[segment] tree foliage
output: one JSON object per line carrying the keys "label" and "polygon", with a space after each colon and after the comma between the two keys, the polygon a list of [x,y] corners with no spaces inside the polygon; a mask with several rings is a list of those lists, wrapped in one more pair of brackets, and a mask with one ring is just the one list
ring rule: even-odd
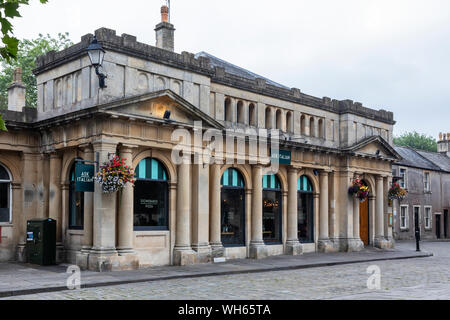
{"label": "tree foliage", "polygon": [[[4,46],[0,48],[0,55],[5,61],[10,62],[18,57],[17,56],[19,46],[19,41],[13,34],[13,26],[11,20],[17,17],[21,17],[19,10],[20,6],[29,5],[29,0],[0,0],[0,30],[2,35],[1,40]],[[4,121],[0,114],[0,131],[7,131]],[[43,4],[49,1],[47,0],[39,0]]]}
{"label": "tree foliage", "polygon": [[71,41],[68,33],[59,33],[57,37],[53,37],[48,34],[46,36],[39,34],[38,38],[30,40],[25,39],[20,41],[19,48],[16,59],[9,62],[5,61],[1,62],[0,81],[0,108],[7,108],[8,100],[8,88],[12,82],[14,70],[20,66],[22,69],[22,80],[26,87],[26,107],[35,107],[37,104],[37,90],[36,79],[32,71],[36,65],[36,58],[52,50],[58,51],[66,48],[72,45]]}
{"label": "tree foliage", "polygon": [[407,132],[397,137],[394,137],[394,144],[398,146],[403,146],[410,147],[415,149],[433,152],[437,152],[437,144],[436,140],[432,137],[424,134],[420,134],[415,131],[411,132]]}
{"label": "tree foliage", "polygon": [[[30,0],[0,0],[0,21],[2,37],[2,42],[4,46],[0,48],[0,54],[2,58],[8,61],[16,59],[18,50],[19,42],[17,38],[13,36],[13,26],[11,20],[17,17],[21,17],[19,10],[20,6],[29,5]],[[45,3],[49,0],[40,0],[41,3]]]}

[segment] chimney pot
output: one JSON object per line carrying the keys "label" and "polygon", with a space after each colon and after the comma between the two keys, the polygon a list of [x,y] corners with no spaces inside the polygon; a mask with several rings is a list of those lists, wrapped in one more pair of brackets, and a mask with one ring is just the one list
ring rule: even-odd
{"label": "chimney pot", "polygon": [[161,21],[163,22],[167,22],[168,24],[169,20],[169,10],[168,6],[165,5],[161,7]]}

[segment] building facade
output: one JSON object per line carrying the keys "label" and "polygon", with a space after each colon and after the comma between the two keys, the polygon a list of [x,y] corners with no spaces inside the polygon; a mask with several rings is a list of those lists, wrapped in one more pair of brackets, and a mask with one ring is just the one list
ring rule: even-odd
{"label": "building facade", "polygon": [[400,186],[408,190],[408,196],[400,203],[396,200],[394,201],[395,223],[395,227],[394,238],[400,240],[408,240],[415,239],[415,229],[417,224],[420,229],[421,239],[446,239],[450,238],[449,214],[450,206],[450,147],[450,134],[440,134],[438,145],[438,153],[421,151],[405,147],[395,147],[396,151],[401,155],[402,159],[393,165],[393,172],[394,180],[397,180]]}
{"label": "building facade", "polygon": [[[23,88],[19,73],[10,89],[10,109],[2,112],[9,131],[0,134],[0,172],[2,227],[1,260],[15,259],[25,261],[26,221],[32,217],[53,218],[57,220],[58,259],[92,270],[121,270],[147,266],[211,262],[214,257],[239,258],[263,258],[270,255],[359,250],[366,244],[388,249],[394,244],[388,217],[392,210],[388,205],[387,192],[392,176],[392,163],[401,158],[392,146],[393,114],[384,110],[375,111],[350,100],[341,101],[310,96],[295,88],[288,88],[203,52],[196,55],[186,52],[174,53],[174,26],[167,21],[166,9],[162,8],[162,22],[156,26],[157,47],[137,42],[135,37],[103,28],[96,31],[95,36],[106,51],[103,70],[107,75],[106,88],[101,88],[86,51],[93,38],[91,34],[83,36],[80,43],[60,52],[51,52],[37,60],[38,105],[36,109],[24,107]],[[100,185],[96,184],[94,193],[79,193],[74,186],[74,162],[78,160],[105,162],[115,154],[123,158],[136,172],[136,186],[126,186],[122,192],[102,194]],[[208,139],[201,139],[211,133],[232,138],[223,140],[223,149],[213,148],[214,162],[195,161],[200,150],[211,150]],[[281,162],[277,170],[272,170],[270,145],[275,134],[279,137],[279,149],[289,154],[289,162]],[[369,198],[362,203],[347,192],[355,178],[361,178],[370,189]],[[185,137],[181,163],[173,160],[173,152],[180,144],[180,131]],[[254,139],[260,140],[255,149]]]}

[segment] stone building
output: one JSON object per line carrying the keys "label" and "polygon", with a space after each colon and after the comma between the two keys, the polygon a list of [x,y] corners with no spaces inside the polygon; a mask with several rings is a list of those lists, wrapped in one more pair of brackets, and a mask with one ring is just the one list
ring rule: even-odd
{"label": "stone building", "polygon": [[[295,88],[288,88],[205,53],[174,52],[174,26],[167,21],[167,9],[163,6],[161,23],[156,26],[157,46],[140,43],[131,35],[116,36],[115,31],[103,28],[96,31],[95,36],[106,52],[102,68],[107,76],[105,88],[99,88],[99,80],[85,50],[94,38],[92,34],[83,35],[81,42],[59,52],[51,52],[37,60],[38,107],[24,107],[23,86],[18,75],[11,87],[9,111],[1,111],[10,131],[0,133],[1,241],[0,260],[25,259],[26,221],[31,218],[49,217],[57,220],[58,259],[94,270],[118,270],[147,266],[211,262],[214,257],[239,258],[262,258],[273,255],[320,251],[359,251],[365,244],[385,248],[393,245],[392,229],[388,222],[389,212],[387,190],[392,177],[392,163],[401,158],[392,146],[393,112],[370,109],[350,100],[341,101],[310,96]],[[231,133],[244,130],[281,132],[279,148],[290,155],[287,164],[280,164],[278,172],[272,172],[267,162],[255,160],[250,138],[226,140],[227,155],[234,163],[194,163],[187,161],[178,164],[173,161],[172,152],[177,143],[172,136],[179,129],[189,132],[194,139],[208,130]],[[120,193],[104,194],[97,183],[94,193],[79,193],[74,187],[74,164],[76,159],[104,162],[117,154],[136,170],[136,187],[128,186]],[[348,189],[357,176],[370,187],[370,195],[363,204],[349,194]],[[192,157],[194,149],[183,149],[184,160]],[[203,129],[196,128],[195,123],[200,121]],[[208,143],[200,141],[200,147],[206,148]],[[266,159],[273,156],[267,150]]]}
{"label": "stone building", "polygon": [[421,151],[405,147],[395,147],[395,150],[404,158],[393,165],[393,175],[395,180],[404,188],[408,190],[408,196],[400,203],[394,200],[394,210],[396,214],[394,235],[395,239],[403,240],[408,239],[415,239],[416,214],[418,217],[418,221],[421,233],[421,239],[437,239],[450,238],[449,213],[450,205],[450,133],[446,134],[440,134],[438,145],[438,153]]}

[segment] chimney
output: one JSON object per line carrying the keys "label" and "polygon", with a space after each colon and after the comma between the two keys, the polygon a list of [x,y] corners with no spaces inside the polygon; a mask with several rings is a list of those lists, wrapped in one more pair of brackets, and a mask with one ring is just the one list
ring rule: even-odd
{"label": "chimney", "polygon": [[439,135],[438,148],[438,152],[444,154],[446,154],[449,158],[450,156],[450,132],[448,133],[440,133]]}
{"label": "chimney", "polygon": [[19,68],[15,69],[13,76],[13,83],[9,86],[8,91],[8,110],[22,112],[22,108],[25,107],[25,102],[26,88],[22,81],[22,70],[19,66]]}
{"label": "chimney", "polygon": [[157,24],[155,29],[156,33],[156,47],[163,49],[174,52],[174,35],[175,29],[173,25],[169,21],[169,7],[165,5],[161,7],[161,23]]}

